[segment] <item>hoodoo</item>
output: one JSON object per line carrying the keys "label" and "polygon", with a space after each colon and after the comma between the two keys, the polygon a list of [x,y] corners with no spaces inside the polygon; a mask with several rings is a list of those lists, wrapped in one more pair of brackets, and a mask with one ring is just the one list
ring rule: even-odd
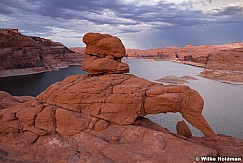
{"label": "hoodoo", "polygon": [[129,72],[129,66],[125,63],[121,62],[121,60],[125,55],[125,48],[120,39],[116,37],[107,34],[93,33],[88,33],[83,36],[83,41],[86,45],[86,48],[85,53],[90,56],[88,57],[84,60],[82,64],[82,68],[83,70],[91,73],[92,74],[105,74],[110,73],[108,74],[114,73],[118,74],[119,73],[125,73]]}

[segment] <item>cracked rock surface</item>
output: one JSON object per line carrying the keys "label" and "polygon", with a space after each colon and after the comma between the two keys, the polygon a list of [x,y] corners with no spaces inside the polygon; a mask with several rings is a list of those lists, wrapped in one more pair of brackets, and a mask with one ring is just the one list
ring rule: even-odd
{"label": "cracked rock surface", "polygon": [[[195,156],[215,156],[221,154],[227,154],[233,151],[223,149],[229,144],[226,140],[231,140],[231,147],[238,151],[242,150],[242,141],[236,139],[220,136],[217,142],[207,140],[203,138],[194,138],[189,139],[185,137],[174,135],[160,126],[141,116],[148,113],[155,114],[160,112],[175,111],[183,112],[183,106],[190,106],[188,99],[196,101],[195,98],[200,98],[196,91],[192,90],[186,86],[165,86],[161,84],[150,82],[132,75],[112,74],[103,76],[76,75],[70,76],[60,82],[54,84],[35,98],[30,98],[25,102],[17,104],[11,102],[0,111],[0,158],[1,162],[128,162],[170,162],[193,162]],[[159,98],[162,103],[146,104],[148,98],[150,103],[153,98]],[[190,99],[185,96],[190,94]],[[192,107],[197,105],[191,104]],[[0,101],[4,101],[3,97]]]}

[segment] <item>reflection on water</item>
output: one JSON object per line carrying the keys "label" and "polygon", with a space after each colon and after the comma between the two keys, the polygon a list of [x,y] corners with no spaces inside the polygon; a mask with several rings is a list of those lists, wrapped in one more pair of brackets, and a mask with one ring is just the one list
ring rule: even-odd
{"label": "reflection on water", "polygon": [[[209,123],[216,132],[222,134],[231,135],[243,139],[243,85],[233,85],[222,83],[197,76],[203,69],[201,68],[175,63],[164,61],[149,61],[141,59],[125,59],[124,62],[128,63],[130,67],[130,73],[137,75],[137,76],[145,78],[151,81],[155,81],[155,80],[169,75],[184,76],[186,75],[195,77],[199,79],[199,80],[190,81],[187,85],[194,89],[198,91],[203,98],[205,103],[203,114]],[[165,114],[153,115],[148,115],[149,118],[167,128],[171,131],[175,132],[177,130],[175,128],[178,121],[183,119],[179,113],[169,113]],[[203,136],[198,130],[193,127],[189,125],[194,135]]]}
{"label": "reflection on water", "polygon": [[[130,73],[134,74],[152,81],[170,75],[182,76],[186,75],[193,76],[199,79],[186,84],[199,92],[205,101],[205,106],[203,112],[203,114],[214,130],[218,133],[235,136],[243,139],[243,93],[243,86],[239,85],[233,85],[222,83],[197,76],[201,70],[203,69],[186,65],[163,61],[149,61],[141,59],[124,59],[123,61],[129,64],[130,68]],[[66,69],[62,69],[59,71],[55,71],[38,74],[14,77],[0,78],[0,90],[4,90],[14,95],[30,95],[35,96],[44,90],[53,83],[64,79],[66,76],[74,74],[84,74],[84,73],[79,66],[73,66]],[[167,128],[171,131],[175,133],[175,126],[178,121],[183,119],[180,114],[166,113],[168,114],[148,115],[149,118]],[[196,129],[190,126],[194,135],[202,136],[202,134]]]}
{"label": "reflection on water", "polygon": [[42,92],[44,90],[50,85],[58,81],[62,80],[67,76],[75,74],[84,74],[85,72],[81,70],[80,66],[72,66],[66,69],[62,69],[58,71],[54,71],[37,74],[18,76],[12,77],[0,78],[0,90],[3,90],[8,92],[12,94],[13,95],[26,95],[35,96]]}

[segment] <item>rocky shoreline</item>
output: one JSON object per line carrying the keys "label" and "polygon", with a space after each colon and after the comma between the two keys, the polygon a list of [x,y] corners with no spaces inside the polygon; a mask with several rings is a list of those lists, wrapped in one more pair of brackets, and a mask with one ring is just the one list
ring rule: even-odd
{"label": "rocky shoreline", "polygon": [[178,63],[185,64],[193,66],[205,68],[204,71],[199,74],[199,76],[226,83],[233,84],[243,84],[243,43],[229,43],[231,44],[217,45],[212,45],[208,46],[204,45],[198,46],[190,46],[190,45],[183,47],[177,47],[163,48],[143,50],[135,49],[127,49],[127,58],[140,58],[156,60],[170,61]]}
{"label": "rocky shoreline", "polygon": [[[20,96],[18,98],[0,90],[0,161],[4,163],[11,162],[72,162],[77,163],[96,162],[119,163],[132,162],[149,162],[153,163],[162,162],[179,162],[183,163],[203,161],[203,157],[226,159],[242,159],[243,155],[243,140],[224,135],[216,134],[204,118],[202,112],[204,103],[202,98],[198,92],[186,86],[166,85],[151,82],[131,74],[123,74],[129,72],[129,66],[120,60],[125,56],[125,49],[120,39],[111,35],[95,33],[89,33],[84,36],[84,41],[87,46],[86,53],[88,56],[83,62],[82,69],[88,71],[90,74],[81,75],[81,74],[69,76],[63,80],[52,85],[36,97]],[[184,121],[179,121],[176,127],[177,133],[172,133],[166,129],[144,117],[146,114],[152,114],[167,113],[168,112],[178,112],[182,114],[183,118],[203,133],[205,137],[194,137]],[[184,79],[192,79],[191,77],[185,76]]]}
{"label": "rocky shoreline", "polygon": [[[49,71],[54,71],[74,65],[81,65],[82,61],[87,57],[85,54],[85,48],[71,48],[69,49],[62,44],[46,39],[38,37],[22,35],[17,29],[0,29],[0,34],[1,38],[0,43],[0,58],[2,62],[0,64],[0,77],[5,77],[41,73]],[[231,44],[215,45],[206,46],[208,45],[194,46],[188,45],[184,47],[172,47],[143,50],[135,49],[126,49],[126,57],[131,58],[141,58],[155,60],[171,61],[174,62],[204,68],[204,71],[198,75],[202,77],[230,84],[243,84],[243,43],[229,43]],[[100,62],[97,59],[96,62]]]}
{"label": "rocky shoreline", "polygon": [[29,75],[42,73],[52,71],[59,71],[60,69],[64,69],[69,67],[72,66],[81,66],[81,63],[74,63],[70,64],[65,64],[67,65],[60,66],[53,68],[37,68],[39,67],[33,68],[17,69],[4,70],[0,72],[0,77],[4,78],[5,77],[20,76],[25,75]]}
{"label": "rocky shoreline", "polygon": [[86,56],[79,53],[76,53],[64,46],[63,44],[39,37],[22,35],[17,29],[0,29],[0,58],[1,62],[0,63],[0,77],[23,75],[39,73],[50,71],[57,70],[61,68],[66,68],[72,65],[81,65],[82,61]]}

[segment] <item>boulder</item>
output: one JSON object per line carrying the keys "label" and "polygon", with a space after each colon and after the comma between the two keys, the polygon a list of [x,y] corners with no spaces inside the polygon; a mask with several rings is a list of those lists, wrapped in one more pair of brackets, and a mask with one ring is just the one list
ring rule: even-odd
{"label": "boulder", "polygon": [[82,66],[82,70],[89,72],[92,74],[97,74],[114,73],[128,73],[129,71],[129,66],[125,63],[119,62],[112,59],[106,58],[99,58],[95,56],[91,56],[83,60]]}
{"label": "boulder", "polygon": [[83,41],[86,45],[86,48],[85,53],[88,55],[94,55],[101,58],[107,57],[118,58],[118,59],[124,57],[125,55],[125,48],[121,40],[117,37],[112,36],[108,34],[92,33],[88,33],[83,36]]}
{"label": "boulder", "polygon": [[176,126],[177,134],[180,135],[184,136],[188,138],[191,138],[192,136],[192,134],[189,128],[185,122],[186,121],[181,120],[183,121],[179,121]]}

